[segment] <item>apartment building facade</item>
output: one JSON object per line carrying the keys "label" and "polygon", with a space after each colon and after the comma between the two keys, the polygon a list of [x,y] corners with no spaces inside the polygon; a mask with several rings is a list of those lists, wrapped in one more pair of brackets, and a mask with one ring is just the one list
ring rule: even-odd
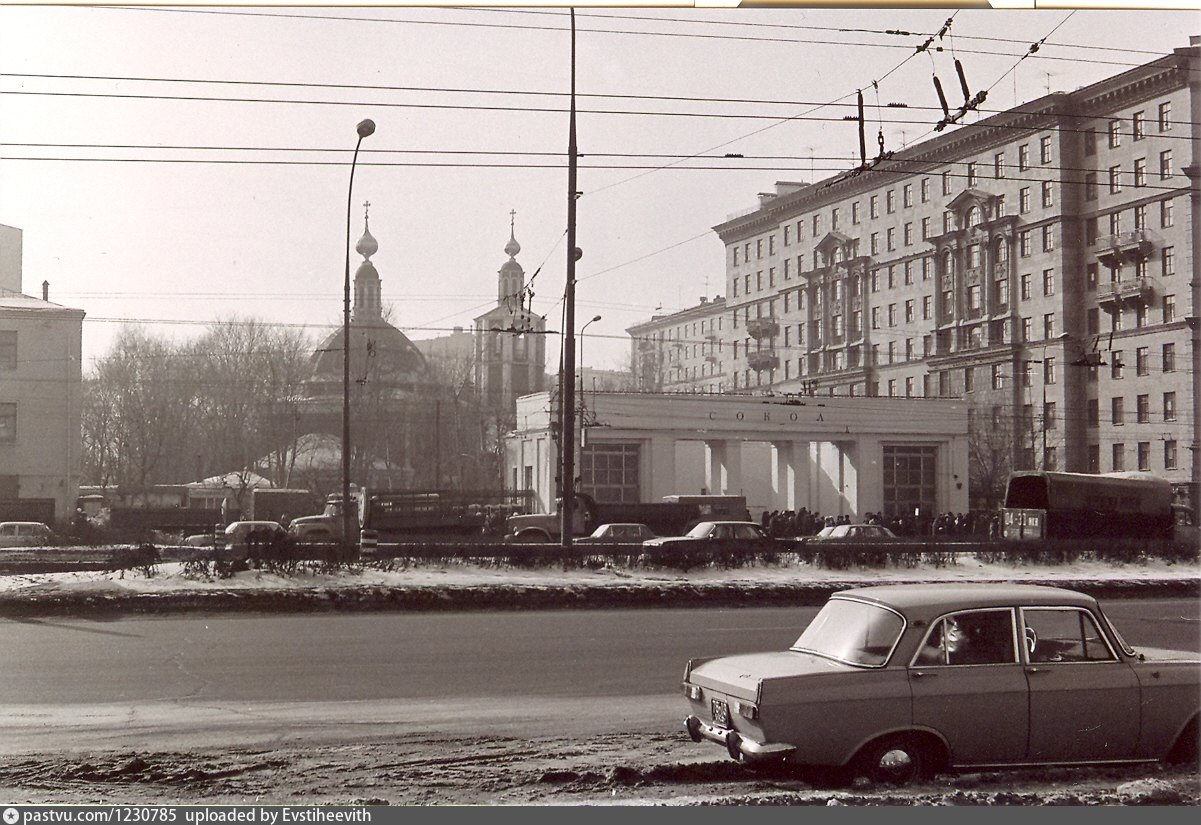
{"label": "apartment building facade", "polygon": [[[725,245],[727,291],[717,346],[724,372],[704,379],[724,391],[908,397],[964,397],[971,406],[973,505],[992,506],[1010,469],[1041,468],[1086,472],[1141,470],[1168,478],[1197,502],[1198,358],[1197,192],[1200,48],[1194,45],[1072,93],[1054,93],[907,148],[867,171],[808,184],[781,182],[754,209],[713,227]],[[710,304],[675,314],[663,340],[692,345],[690,312],[714,310]]]}
{"label": "apartment building facade", "polygon": [[699,304],[674,313],[653,316],[650,320],[628,327],[627,332],[631,337],[631,367],[633,390],[645,392],[721,393],[729,389],[727,345],[729,319],[725,298],[718,296],[711,299],[702,296]]}
{"label": "apartment building facade", "polygon": [[10,227],[0,227],[0,261],[7,263],[0,287],[0,501],[15,506],[26,500],[53,501],[54,519],[68,519],[73,512],[80,479],[82,445],[81,424],[82,368],[81,353],[83,311],[61,306],[48,301],[48,285],[44,284],[41,299],[20,293],[20,232]]}

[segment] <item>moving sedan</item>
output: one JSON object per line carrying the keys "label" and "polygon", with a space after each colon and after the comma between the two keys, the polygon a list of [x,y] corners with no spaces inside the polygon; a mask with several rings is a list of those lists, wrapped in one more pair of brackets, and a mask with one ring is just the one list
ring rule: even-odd
{"label": "moving sedan", "polygon": [[702,521],[696,525],[683,536],[661,537],[644,541],[643,546],[648,548],[661,547],[680,547],[699,542],[720,542],[750,547],[768,547],[776,549],[780,547],[776,540],[768,536],[759,525],[752,522],[736,521]]}
{"label": "moving sedan", "polygon": [[639,523],[611,523],[599,525],[590,536],[576,538],[573,543],[580,544],[640,544],[649,539],[655,538],[654,532],[646,525]]}
{"label": "moving sedan", "polygon": [[894,540],[898,538],[891,530],[881,525],[871,524],[845,524],[825,527],[809,540],[828,540],[861,541],[865,542]]}
{"label": "moving sedan", "polygon": [[1201,656],[1195,653],[1130,647],[1091,596],[1059,588],[1000,584],[932,584],[861,588],[835,593],[788,651],[689,661],[682,686],[691,708],[684,725],[692,740],[721,743],[732,758],[750,761],[787,760],[899,784],[943,770],[1045,764],[1197,760],[1199,714],[1201,710]]}

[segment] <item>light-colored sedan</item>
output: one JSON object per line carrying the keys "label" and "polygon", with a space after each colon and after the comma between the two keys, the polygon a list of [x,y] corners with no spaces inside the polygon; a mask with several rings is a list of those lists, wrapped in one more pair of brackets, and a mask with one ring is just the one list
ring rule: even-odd
{"label": "light-colored sedan", "polygon": [[15,522],[0,522],[0,548],[28,548],[45,546],[53,544],[57,541],[57,537],[46,524],[38,522]]}
{"label": "light-colored sedan", "polygon": [[835,593],[789,650],[689,661],[682,686],[691,710],[684,725],[692,740],[721,743],[733,758],[754,761],[785,759],[802,765],[829,766],[897,785],[938,771],[1041,764],[1111,763],[1197,760],[1198,719],[1201,708],[1201,653],[1130,647],[1091,596],[1059,588],[1000,584],[933,584],[861,588]]}
{"label": "light-colored sedan", "polygon": [[591,535],[574,539],[575,544],[618,544],[625,543],[640,544],[647,540],[655,538],[655,534],[648,526],[638,523],[611,523],[598,526]]}
{"label": "light-colored sedan", "polygon": [[825,527],[810,540],[840,540],[863,541],[868,542],[894,540],[898,538],[890,529],[881,525],[873,524],[845,524]]}

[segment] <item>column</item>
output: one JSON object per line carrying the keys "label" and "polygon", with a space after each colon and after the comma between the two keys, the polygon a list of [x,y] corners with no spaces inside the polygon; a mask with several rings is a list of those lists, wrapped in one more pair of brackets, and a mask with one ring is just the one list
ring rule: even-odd
{"label": "column", "polygon": [[664,496],[685,492],[677,489],[675,460],[676,442],[674,437],[656,435],[644,442],[642,453],[644,458],[642,476],[644,493],[643,500],[650,501],[659,501]]}
{"label": "column", "polygon": [[883,479],[882,446],[879,438],[859,437],[856,441],[839,443],[843,467],[843,500],[848,512],[861,521],[868,512],[883,512]]}
{"label": "column", "polygon": [[797,464],[798,448],[807,445],[790,442],[772,442],[772,508],[783,511],[799,509],[797,501],[797,481],[798,471]]}
{"label": "column", "polygon": [[736,495],[742,493],[741,462],[741,442],[728,440],[705,440],[705,469],[706,487],[711,494],[729,494]]}

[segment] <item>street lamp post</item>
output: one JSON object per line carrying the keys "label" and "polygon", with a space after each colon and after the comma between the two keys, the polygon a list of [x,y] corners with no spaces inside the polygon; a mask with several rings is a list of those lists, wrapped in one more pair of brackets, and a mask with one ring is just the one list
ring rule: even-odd
{"label": "street lamp post", "polygon": [[351,557],[352,539],[350,492],[350,363],[351,333],[350,329],[351,307],[350,253],[351,231],[351,205],[353,197],[353,182],[358,153],[363,139],[373,134],[375,130],[375,123],[368,118],[357,123],[356,131],[358,136],[350,170],[347,203],[344,284],[343,330],[343,369],[342,451],[342,559],[347,560]]}
{"label": "street lamp post", "polygon": [[584,370],[584,334],[589,326],[593,323],[602,320],[602,316],[598,314],[586,323],[581,329],[579,336],[580,359],[579,376],[579,391],[581,399],[581,407],[583,406],[582,401],[584,389],[583,368]]}
{"label": "street lamp post", "polygon": [[579,387],[576,400],[577,410],[578,437],[576,443],[580,452],[580,461],[576,463],[577,468],[582,466],[583,437],[585,424],[584,419],[585,404],[584,399],[584,333],[591,324],[601,320],[602,316],[598,314],[584,324],[579,333],[579,368],[578,372]]}

